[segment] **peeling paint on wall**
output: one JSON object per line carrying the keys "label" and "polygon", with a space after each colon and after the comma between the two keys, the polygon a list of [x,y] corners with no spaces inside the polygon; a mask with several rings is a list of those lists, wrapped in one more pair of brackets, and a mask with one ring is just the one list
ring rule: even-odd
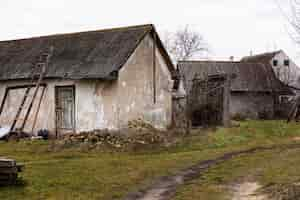
{"label": "peeling paint on wall", "polygon": [[[172,123],[172,84],[171,75],[167,67],[167,64],[157,48],[156,51],[157,68],[156,73],[156,87],[157,103],[153,102],[153,48],[154,41],[149,33],[140,44],[120,71],[118,80],[109,82],[90,80],[73,81],[67,80],[46,80],[47,86],[44,98],[41,105],[40,112],[36,127],[34,131],[36,132],[40,129],[47,129],[54,134],[56,129],[55,120],[55,86],[75,86],[75,125],[76,132],[89,131],[97,129],[110,129],[115,130],[127,126],[129,121],[139,119],[143,120],[158,128],[165,129]],[[0,125],[9,125],[9,121],[13,118],[16,107],[19,103],[18,101],[22,96],[22,91],[17,91],[17,94],[9,94],[8,100],[4,110],[4,114],[0,118]],[[27,83],[23,81],[4,81],[0,86],[0,97],[4,95],[5,87],[13,85],[23,85]],[[30,131],[33,117],[31,114],[28,124],[25,128],[25,131]],[[35,104],[33,110],[38,106]]]}

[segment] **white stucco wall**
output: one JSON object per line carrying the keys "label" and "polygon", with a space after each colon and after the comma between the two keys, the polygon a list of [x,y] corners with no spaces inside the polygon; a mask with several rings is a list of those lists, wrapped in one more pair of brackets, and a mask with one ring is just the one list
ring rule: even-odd
{"label": "white stucco wall", "polygon": [[[51,131],[51,132],[55,132],[55,86],[74,85],[75,83],[74,81],[60,80],[47,80],[47,85],[43,99],[41,105],[34,132],[41,129],[47,129]],[[9,92],[3,111],[0,117],[0,126],[10,126],[16,114],[26,89],[19,89],[17,90],[13,90]],[[37,107],[41,93],[42,89],[40,88],[27,122],[25,127],[25,131],[31,132],[33,124],[35,114],[37,110]],[[0,97],[2,102],[2,98],[3,99],[6,87],[11,86],[22,85],[27,84],[30,82],[18,81],[7,81],[5,82],[1,82],[0,87]],[[25,112],[21,112],[21,120],[17,122],[16,128],[20,126],[25,115]],[[25,106],[28,107],[31,98],[30,95],[26,102]],[[32,88],[30,94],[32,95],[34,91]]]}
{"label": "white stucco wall", "polygon": [[[276,54],[270,62],[270,63],[272,66],[276,76],[282,81],[287,84],[292,86],[299,87],[300,85],[300,69],[286,54],[282,51],[280,51],[280,52]],[[284,64],[284,60],[289,60],[289,66],[285,66]],[[278,61],[278,66],[274,66],[273,63],[274,59]]]}
{"label": "white stucco wall", "polygon": [[[118,116],[114,116],[113,119],[109,116],[109,123],[112,124],[118,124],[118,128],[122,128],[128,124],[128,121],[140,118],[151,123],[158,128],[164,129],[172,123],[172,90],[173,82],[171,79],[171,75],[167,67],[167,65],[158,48],[156,48],[156,79],[155,77],[156,83],[156,101],[154,104],[153,63],[153,45],[154,43],[152,38],[149,34],[141,43],[124,67],[120,70],[118,84],[115,88],[118,88],[117,96],[118,101],[114,103],[114,108]],[[119,121],[116,123],[116,119]]]}

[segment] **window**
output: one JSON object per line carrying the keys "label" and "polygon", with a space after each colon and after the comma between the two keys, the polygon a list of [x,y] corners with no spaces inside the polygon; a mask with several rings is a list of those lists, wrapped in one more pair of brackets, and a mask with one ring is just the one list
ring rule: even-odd
{"label": "window", "polygon": [[278,60],[273,60],[273,66],[276,66],[274,67],[278,66]]}
{"label": "window", "polygon": [[284,66],[289,66],[290,64],[289,60],[287,59],[285,60],[284,61]]}

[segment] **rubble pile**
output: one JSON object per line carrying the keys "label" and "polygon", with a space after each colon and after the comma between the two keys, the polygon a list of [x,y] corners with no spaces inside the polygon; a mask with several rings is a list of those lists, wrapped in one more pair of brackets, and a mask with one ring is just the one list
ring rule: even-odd
{"label": "rubble pile", "polygon": [[157,132],[158,130],[150,124],[140,119],[136,119],[138,120],[133,120],[128,122],[128,129],[131,129],[138,132],[148,131],[152,131]]}
{"label": "rubble pile", "polygon": [[142,147],[154,145],[159,145],[163,144],[167,141],[167,137],[165,132],[159,131],[150,125],[140,120],[135,120],[128,123],[128,127],[120,131],[116,132],[105,130],[97,130],[89,132],[84,132],[77,134],[69,134],[63,137],[61,140],[57,141],[58,145],[65,147],[84,146],[90,149],[106,147],[114,148],[118,149],[134,147]]}

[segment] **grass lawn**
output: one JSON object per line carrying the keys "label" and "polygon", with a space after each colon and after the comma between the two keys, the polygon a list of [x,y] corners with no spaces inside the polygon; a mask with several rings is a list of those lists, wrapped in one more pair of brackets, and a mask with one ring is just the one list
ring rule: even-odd
{"label": "grass lawn", "polygon": [[[258,152],[254,154],[246,156],[241,156],[212,168],[207,171],[204,176],[183,186],[177,191],[176,200],[192,200],[202,198],[200,199],[213,200],[228,200],[233,198],[233,191],[231,191],[234,185],[243,183],[244,182],[257,182],[263,187],[257,192],[264,193],[267,191],[268,195],[278,192],[287,193],[288,189],[284,187],[300,183],[300,149],[289,149],[285,150],[279,149],[274,150]],[[276,141],[279,137],[283,140],[275,143],[279,144],[288,139],[287,143],[297,143],[297,134],[299,134],[299,127],[294,125],[281,127],[281,132],[277,134],[275,130],[269,127],[271,122],[252,122],[246,125],[251,129],[255,128],[254,132],[259,133],[256,137],[261,137],[261,141],[268,143],[271,141]],[[299,199],[299,186],[297,190],[297,194],[286,194],[286,198],[280,198],[280,196],[273,196],[269,199],[285,199],[290,200]],[[262,136],[266,133],[273,133],[269,136]],[[280,187],[271,187],[275,185]],[[275,123],[273,127],[277,127]],[[272,189],[268,189],[269,186]]]}
{"label": "grass lawn", "polygon": [[[48,151],[49,143],[41,141],[37,142],[23,141],[16,143],[0,143],[0,156],[12,158],[25,164],[25,169],[21,176],[25,182],[24,186],[0,188],[0,199],[101,199],[108,200],[122,198],[127,192],[142,188],[151,183],[156,177],[172,173],[179,169],[187,167],[201,160],[210,159],[227,152],[258,146],[291,143],[295,143],[294,137],[300,137],[300,126],[294,123],[288,125],[281,121],[248,121],[241,122],[239,127],[225,129],[221,128],[214,131],[194,131],[191,136],[184,138],[175,146],[166,149],[135,152],[123,152],[97,151],[83,152],[78,149],[67,149],[57,152]],[[263,184],[268,184],[272,182],[289,182],[299,180],[300,176],[298,175],[300,164],[299,150],[292,150],[283,152],[271,151],[259,153],[249,157],[240,157],[209,170],[203,179],[194,181],[178,191],[177,199],[196,199],[200,197],[204,199],[221,199],[225,197],[226,189],[221,186],[226,183],[230,183],[248,175],[255,177]]]}

